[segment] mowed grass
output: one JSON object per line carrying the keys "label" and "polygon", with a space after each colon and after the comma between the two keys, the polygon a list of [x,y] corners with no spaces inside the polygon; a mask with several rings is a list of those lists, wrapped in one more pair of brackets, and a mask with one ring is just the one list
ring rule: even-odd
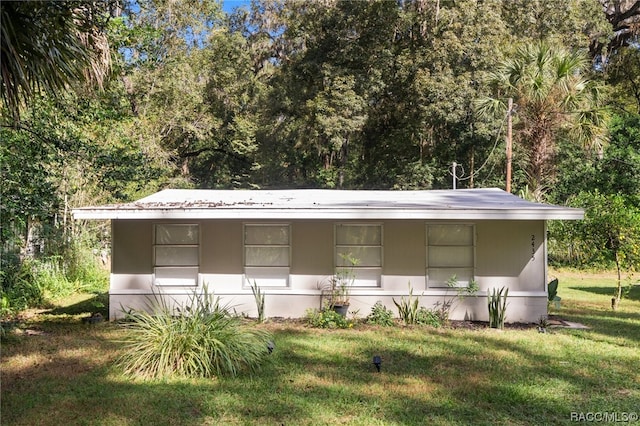
{"label": "mowed grass", "polygon": [[[197,425],[311,425],[334,424],[361,425],[478,424],[572,424],[572,413],[640,413],[640,288],[636,285],[615,313],[610,310],[610,299],[615,283],[612,274],[591,274],[567,271],[551,271],[560,278],[561,309],[551,314],[589,326],[590,330],[554,329],[539,334],[535,326],[494,331],[479,325],[474,328],[382,327],[358,326],[354,329],[331,331],[312,329],[293,323],[269,323],[261,326],[273,332],[276,348],[258,373],[230,378],[198,380],[135,381],[125,377],[113,364],[119,355],[119,342],[126,331],[111,322],[91,325],[81,323],[82,307],[91,305],[90,301],[75,301],[74,305],[30,317],[2,345],[2,396],[0,424],[7,425],[144,425],[148,424]],[[371,361],[374,354],[382,356],[382,371],[377,373]]]}

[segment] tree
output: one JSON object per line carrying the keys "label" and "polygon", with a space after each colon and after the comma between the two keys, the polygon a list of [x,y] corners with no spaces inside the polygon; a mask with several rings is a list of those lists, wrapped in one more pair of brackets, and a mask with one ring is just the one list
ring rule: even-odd
{"label": "tree", "polygon": [[365,100],[354,91],[355,79],[351,76],[337,76],[329,71],[324,79],[323,88],[317,95],[306,103],[310,121],[309,125],[312,138],[316,140],[318,152],[323,157],[324,170],[328,170],[334,167],[334,162],[337,162],[338,177],[337,182],[333,182],[331,186],[335,185],[339,188],[343,188],[345,179],[344,175],[349,153],[349,141],[356,133],[360,131],[366,119]]}
{"label": "tree", "polygon": [[565,137],[584,146],[600,149],[605,142],[606,116],[601,106],[602,100],[601,86],[585,77],[585,71],[589,63],[584,56],[576,52],[570,52],[559,46],[542,42],[527,44],[517,49],[513,55],[500,63],[496,72],[490,76],[496,97],[481,99],[477,107],[481,114],[506,114],[506,98],[513,98],[516,105],[515,139],[516,145],[522,148],[521,155],[527,177],[529,189],[536,200],[542,200],[554,180],[558,139]]}
{"label": "tree", "polygon": [[640,116],[633,114],[614,115],[611,117],[609,131],[609,142],[604,148],[603,152],[586,154],[582,148],[567,141],[561,141],[560,148],[562,156],[558,164],[558,178],[550,197],[550,201],[557,204],[564,204],[574,195],[581,192],[588,192],[598,188],[600,193],[608,195],[623,194],[630,196],[640,196],[640,168],[636,166],[640,163]]}
{"label": "tree", "polygon": [[[502,1],[500,6],[502,11],[503,20],[509,31],[521,42],[538,42],[552,39],[570,49],[586,50],[595,43],[607,43],[614,35],[609,21],[603,10],[602,2],[609,2],[609,0],[515,0],[513,1]],[[597,55],[594,51],[592,58]]]}
{"label": "tree", "polygon": [[86,1],[4,1],[0,3],[1,27],[0,46],[0,68],[2,77],[0,91],[4,106],[15,123],[19,122],[21,104],[28,101],[40,91],[53,95],[60,94],[69,86],[78,82],[91,81],[101,84],[106,74],[110,64],[109,46],[106,40],[105,29],[110,12],[115,14],[116,0],[102,2]]}
{"label": "tree", "polygon": [[622,274],[625,270],[632,273],[640,262],[640,208],[638,199],[618,194],[612,195],[604,195],[597,191],[581,193],[571,200],[571,205],[586,208],[585,219],[567,226],[567,237],[574,240],[578,245],[577,250],[582,253],[586,261],[608,261],[614,263],[617,274],[617,284],[612,300],[612,309],[617,309],[623,295]]}
{"label": "tree", "polygon": [[[611,34],[596,34],[591,39],[590,51],[592,56],[606,55],[628,46],[633,45],[640,32],[640,0],[599,0],[602,6],[604,13],[612,28]],[[607,60],[602,61],[605,65]]]}
{"label": "tree", "polygon": [[612,55],[606,68],[605,77],[612,89],[614,100],[614,106],[619,109],[630,113],[633,112],[640,115],[640,51],[637,46],[621,47],[614,56]]}

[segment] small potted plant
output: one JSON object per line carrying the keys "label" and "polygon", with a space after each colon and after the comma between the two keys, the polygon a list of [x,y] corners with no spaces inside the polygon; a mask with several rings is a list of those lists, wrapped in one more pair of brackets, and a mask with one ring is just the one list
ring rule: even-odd
{"label": "small potted plant", "polygon": [[329,303],[331,309],[343,316],[347,315],[348,310],[350,303],[350,292],[356,277],[353,268],[358,264],[358,260],[353,258],[351,254],[342,254],[340,255],[343,260],[343,264],[348,266],[341,266],[337,268],[335,273],[330,280],[330,296]]}

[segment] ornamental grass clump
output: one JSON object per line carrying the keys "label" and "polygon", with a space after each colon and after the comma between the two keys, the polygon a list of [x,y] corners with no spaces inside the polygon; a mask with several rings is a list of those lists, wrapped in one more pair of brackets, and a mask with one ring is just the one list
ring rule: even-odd
{"label": "ornamental grass clump", "polygon": [[234,376],[244,369],[253,370],[258,368],[268,351],[268,343],[271,339],[270,334],[253,326],[231,312],[229,306],[220,306],[218,298],[214,298],[206,289],[201,293],[195,293],[186,304],[171,309],[162,297],[157,296],[152,300],[150,312],[138,310],[127,313],[125,325],[128,329],[124,352],[118,363],[127,375],[148,379],[154,379],[174,377],[210,377],[228,375]]}

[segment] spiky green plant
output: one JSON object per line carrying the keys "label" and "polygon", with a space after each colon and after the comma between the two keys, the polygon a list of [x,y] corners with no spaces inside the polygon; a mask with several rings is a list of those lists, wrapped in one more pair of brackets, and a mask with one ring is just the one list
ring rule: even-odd
{"label": "spiky green plant", "polygon": [[265,297],[264,293],[257,284],[255,280],[251,286],[252,293],[253,293],[256,304],[258,316],[258,322],[260,323],[264,322],[265,318],[264,312],[265,310]]}
{"label": "spiky green plant", "polygon": [[268,352],[267,344],[271,338],[270,334],[245,323],[241,317],[232,314],[229,306],[221,306],[218,299],[205,288],[202,293],[194,293],[186,304],[171,309],[163,297],[156,295],[151,301],[149,311],[133,310],[126,315],[128,332],[123,354],[118,362],[126,374],[146,379],[153,379],[173,377],[209,377],[227,375],[234,376],[243,369],[256,370]]}
{"label": "spiky green plant", "polygon": [[402,295],[400,302],[396,302],[395,298],[392,299],[398,310],[400,319],[407,325],[416,324],[418,313],[418,298],[413,298],[413,289],[409,283],[409,294],[407,298]]}
{"label": "spiky green plant", "polygon": [[509,288],[503,287],[499,290],[493,288],[490,293],[487,294],[488,299],[489,321],[489,327],[501,329],[504,327],[504,323],[506,316],[507,299]]}

